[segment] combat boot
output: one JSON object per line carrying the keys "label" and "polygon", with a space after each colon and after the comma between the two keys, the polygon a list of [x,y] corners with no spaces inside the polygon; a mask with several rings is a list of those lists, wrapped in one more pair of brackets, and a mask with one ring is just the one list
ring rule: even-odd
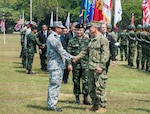
{"label": "combat boot", "polygon": [[83,104],[87,105],[91,105],[91,104],[88,100],[88,95],[84,95],[84,97]]}
{"label": "combat boot", "polygon": [[142,65],[141,70],[144,70],[144,65]]}
{"label": "combat boot", "polygon": [[148,65],[146,65],[146,67],[145,71],[148,71]]}
{"label": "combat boot", "polygon": [[138,63],[136,68],[139,69],[139,65]]}
{"label": "combat boot", "polygon": [[86,111],[95,111],[99,109],[99,105],[95,104],[91,107],[91,108]]}
{"label": "combat boot", "polygon": [[80,104],[80,100],[79,96],[80,95],[76,96],[76,103],[79,104]]}
{"label": "combat boot", "polygon": [[94,112],[98,113],[103,113],[107,111],[106,108],[102,107],[100,108]]}

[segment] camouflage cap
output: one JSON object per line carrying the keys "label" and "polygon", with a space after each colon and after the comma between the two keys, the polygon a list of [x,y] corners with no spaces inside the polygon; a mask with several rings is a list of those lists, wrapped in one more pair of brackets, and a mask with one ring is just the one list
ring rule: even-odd
{"label": "camouflage cap", "polygon": [[99,22],[93,21],[91,21],[91,22],[87,24],[87,28],[92,27],[90,26],[100,27],[100,26]]}
{"label": "camouflage cap", "polygon": [[108,29],[112,29],[112,25],[109,23],[106,24]]}
{"label": "camouflage cap", "polygon": [[53,23],[53,27],[56,27],[63,28],[64,30],[65,26],[64,27],[61,21],[56,21]]}

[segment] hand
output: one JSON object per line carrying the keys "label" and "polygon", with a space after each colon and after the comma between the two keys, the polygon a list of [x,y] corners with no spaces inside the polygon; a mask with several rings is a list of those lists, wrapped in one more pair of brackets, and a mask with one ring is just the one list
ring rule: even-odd
{"label": "hand", "polygon": [[42,50],[40,48],[39,50],[39,54],[42,54]]}
{"label": "hand", "polygon": [[72,65],[69,65],[68,68],[69,71],[72,71],[73,70]]}
{"label": "hand", "polygon": [[98,74],[102,73],[102,68],[100,67],[99,66],[96,70],[97,75]]}
{"label": "hand", "polygon": [[116,65],[116,61],[112,61],[112,66],[114,67]]}
{"label": "hand", "polygon": [[72,63],[73,61],[74,63],[78,60],[76,56],[75,55],[72,59]]}

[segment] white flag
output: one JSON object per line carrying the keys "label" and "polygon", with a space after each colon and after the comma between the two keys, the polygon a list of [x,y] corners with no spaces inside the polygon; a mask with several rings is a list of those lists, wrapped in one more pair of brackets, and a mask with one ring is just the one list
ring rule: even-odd
{"label": "white flag", "polygon": [[115,0],[115,4],[114,15],[114,26],[116,26],[117,22],[121,21],[122,19],[122,13],[121,0]]}
{"label": "white flag", "polygon": [[70,13],[68,11],[68,14],[65,25],[69,30],[70,22]]}
{"label": "white flag", "polygon": [[53,27],[53,12],[51,12],[50,24],[50,27]]}
{"label": "white flag", "polygon": [[112,4],[112,0],[103,0],[103,3],[102,12],[104,16],[104,18],[107,23],[111,23],[111,14]]}

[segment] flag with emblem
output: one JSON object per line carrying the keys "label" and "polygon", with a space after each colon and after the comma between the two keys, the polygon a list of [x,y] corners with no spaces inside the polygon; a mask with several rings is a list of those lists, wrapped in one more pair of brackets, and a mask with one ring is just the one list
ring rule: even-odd
{"label": "flag with emblem", "polygon": [[4,32],[5,30],[5,19],[2,19],[1,22],[1,32]]}
{"label": "flag with emblem", "polygon": [[24,15],[23,13],[20,17],[19,21],[17,23],[14,28],[16,31],[20,30],[24,22]]}
{"label": "flag with emblem", "polygon": [[150,24],[150,0],[143,0],[142,5],[143,15],[143,19],[142,20],[143,24],[148,23],[146,24]]}

